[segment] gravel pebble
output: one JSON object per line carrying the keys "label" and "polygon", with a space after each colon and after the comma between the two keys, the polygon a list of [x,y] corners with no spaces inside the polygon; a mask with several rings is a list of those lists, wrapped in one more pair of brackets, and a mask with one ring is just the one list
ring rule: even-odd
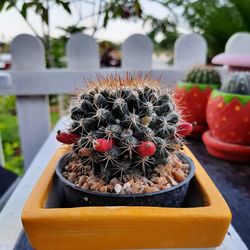
{"label": "gravel pebble", "polygon": [[121,192],[122,188],[122,186],[118,183],[116,183],[114,187],[115,192],[118,194]]}
{"label": "gravel pebble", "polygon": [[[73,183],[77,186],[85,189],[97,191],[104,193],[131,194],[138,194],[155,192],[166,189],[176,185],[181,182],[185,180],[189,173],[189,164],[184,164],[175,156],[173,156],[166,165],[159,165],[155,167],[150,179],[138,175],[138,174],[123,176],[123,179],[113,178],[107,183],[100,177],[94,176],[92,168],[89,166],[83,166],[79,160],[75,159],[66,166],[64,167],[63,176],[68,180]],[[83,152],[84,154],[87,152]]]}

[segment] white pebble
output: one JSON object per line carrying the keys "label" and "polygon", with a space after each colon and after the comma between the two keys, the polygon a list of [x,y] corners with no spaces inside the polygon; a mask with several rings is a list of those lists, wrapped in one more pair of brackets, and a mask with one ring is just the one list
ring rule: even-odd
{"label": "white pebble", "polygon": [[126,182],[123,186],[124,189],[129,188],[131,187],[131,183],[130,182]]}
{"label": "white pebble", "polygon": [[115,183],[114,189],[117,194],[121,192],[122,188],[122,187],[118,182],[116,185]]}

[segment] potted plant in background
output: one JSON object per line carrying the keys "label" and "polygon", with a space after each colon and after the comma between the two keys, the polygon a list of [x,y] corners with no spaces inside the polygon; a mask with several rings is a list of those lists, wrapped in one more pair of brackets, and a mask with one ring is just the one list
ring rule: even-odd
{"label": "potted plant in background", "polygon": [[220,90],[214,90],[212,93],[208,102],[207,111],[207,119],[209,127],[209,131],[205,132],[203,136],[203,140],[206,145],[208,152],[219,158],[235,161],[244,162],[250,162],[250,72],[236,72],[229,75],[229,79],[223,84]]}
{"label": "potted plant in background", "polygon": [[184,81],[177,83],[175,90],[175,99],[184,120],[190,123],[193,123],[193,130],[190,136],[196,138],[200,138],[203,132],[207,130],[206,111],[207,102],[210,94],[212,90],[220,87],[221,81],[219,73],[212,67],[208,66],[198,66],[189,71]]}
{"label": "potted plant in background", "polygon": [[160,87],[159,82],[147,76],[132,76],[128,75],[122,76],[97,77],[97,81],[92,81],[85,90],[80,90],[77,95],[77,105],[70,110],[72,120],[68,128],[64,131],[58,131],[57,139],[65,144],[57,151],[33,190],[25,206],[22,216],[22,222],[33,247],[38,250],[43,249],[122,249],[212,247],[220,245],[224,238],[231,220],[231,215],[228,207],[216,188],[190,151],[184,146],[182,137],[191,132],[192,126],[181,119],[171,94],[168,90]]}

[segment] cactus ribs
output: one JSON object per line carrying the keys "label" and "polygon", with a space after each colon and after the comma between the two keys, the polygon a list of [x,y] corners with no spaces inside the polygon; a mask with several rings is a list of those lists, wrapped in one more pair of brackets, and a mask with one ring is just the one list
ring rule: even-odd
{"label": "cactus ribs", "polygon": [[[174,179],[177,171],[183,180],[187,175],[187,167],[181,165],[175,156],[178,151],[182,146],[182,136],[190,132],[190,127],[182,124],[169,90],[160,88],[159,81],[153,79],[149,76],[132,76],[127,74],[123,78],[119,76],[98,77],[96,82],[90,80],[85,90],[78,91],[77,96],[78,102],[77,106],[71,109],[71,116],[72,122],[67,132],[72,140],[68,140],[58,134],[57,139],[64,143],[73,144],[72,160],[70,166],[74,165],[73,169],[76,173],[72,174],[72,167],[66,166],[64,174],[65,177],[78,185],[84,176],[89,179],[91,174],[105,184],[110,183],[114,178],[118,180],[116,184],[136,178],[150,180],[150,178],[157,177],[157,167],[162,170],[170,159],[176,159],[172,165],[179,165],[178,169],[168,173],[166,183],[171,185],[178,183]],[[82,188],[91,188],[86,186]]]}

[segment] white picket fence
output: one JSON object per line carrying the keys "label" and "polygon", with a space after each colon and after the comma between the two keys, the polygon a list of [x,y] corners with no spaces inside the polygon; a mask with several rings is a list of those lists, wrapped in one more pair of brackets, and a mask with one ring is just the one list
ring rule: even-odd
{"label": "white picket fence", "polygon": [[[167,84],[171,86],[183,78],[187,70],[196,64],[206,64],[207,44],[204,38],[197,34],[184,35],[177,39],[174,48],[174,65],[163,70],[152,69],[152,58],[153,48],[152,43],[148,37],[140,34],[136,34],[129,37],[122,45],[122,68],[100,69],[100,59],[97,42],[91,37],[84,34],[79,33],[71,36],[67,43],[66,50],[67,68],[63,69],[46,69],[45,64],[45,53],[43,44],[39,39],[30,35],[23,34],[15,37],[11,44],[11,50],[13,67],[11,71],[0,73],[0,95],[14,95],[18,98],[16,102],[21,140],[22,150],[26,169],[49,134],[50,128],[50,123],[48,95],[70,93],[84,85],[84,79],[95,78],[97,74],[107,75],[115,72],[123,75],[126,71],[135,72],[151,72],[153,77],[157,77],[161,76],[161,84]],[[231,52],[230,48],[236,48],[240,45],[243,51],[242,45],[249,54],[250,43],[240,42],[250,35],[246,33],[235,34],[226,45],[227,51]]]}

